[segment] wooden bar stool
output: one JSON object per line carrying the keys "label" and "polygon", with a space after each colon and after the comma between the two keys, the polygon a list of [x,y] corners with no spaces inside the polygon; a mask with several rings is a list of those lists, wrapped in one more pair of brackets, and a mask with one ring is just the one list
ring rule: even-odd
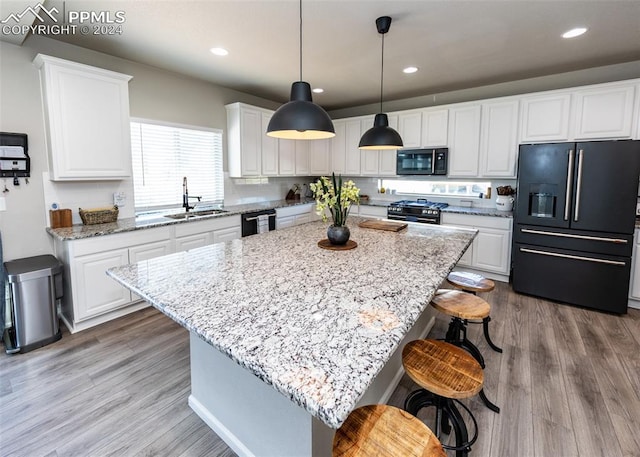
{"label": "wooden bar stool", "polygon": [[346,420],[336,432],[333,443],[333,457],[351,456],[366,457],[446,457],[442,445],[428,427],[420,420],[408,413],[392,406],[384,405],[367,405],[352,411]]}
{"label": "wooden bar stool", "polygon": [[[477,320],[481,320],[489,316],[490,311],[490,307],[489,303],[477,296],[458,290],[439,289],[435,294],[430,304],[439,311],[452,317],[445,338],[446,342],[462,348],[471,354],[484,369],[485,365],[484,359],[477,346],[470,341],[467,337],[466,321],[470,319]],[[486,406],[493,411],[499,413],[501,409],[489,400],[486,396],[483,389],[479,393],[480,397]]]}
{"label": "wooden bar stool", "polygon": [[[450,284],[456,288],[475,295],[479,292],[489,292],[495,289],[495,285],[494,281],[477,274],[466,272],[458,272],[454,271],[448,275],[447,280]],[[492,318],[488,315],[482,319],[483,329],[484,336],[489,346],[495,351],[500,353],[504,352],[501,348],[494,344],[490,337],[488,324]]]}
{"label": "wooden bar stool", "polygon": [[[469,409],[458,400],[472,397],[481,391],[483,384],[483,371],[478,362],[464,350],[446,342],[433,340],[414,340],[404,346],[402,354],[402,360],[405,371],[414,382],[418,384],[421,388],[411,393],[405,401],[405,410],[414,415],[424,407],[436,406],[435,433],[440,438],[440,431],[449,434],[452,426],[455,433],[455,446],[442,445],[445,449],[456,450],[456,457],[466,457],[478,435],[477,422]],[[469,415],[474,425],[474,435],[470,440],[467,427],[456,404],[460,405]]]}

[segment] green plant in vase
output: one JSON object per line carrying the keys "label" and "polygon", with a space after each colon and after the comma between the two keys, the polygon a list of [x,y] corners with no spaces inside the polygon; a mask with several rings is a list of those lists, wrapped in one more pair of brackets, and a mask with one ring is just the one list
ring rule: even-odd
{"label": "green plant in vase", "polygon": [[345,225],[352,205],[359,204],[360,199],[359,195],[360,189],[356,187],[354,182],[350,180],[343,182],[341,175],[336,179],[335,173],[332,173],[331,179],[323,176],[319,178],[317,182],[310,184],[310,188],[313,192],[316,203],[316,210],[317,214],[322,216],[323,221],[327,222],[328,218],[325,210],[328,209],[332,218],[332,225],[328,226],[327,237],[331,243],[337,245],[342,245],[346,244],[350,236],[349,228]]}

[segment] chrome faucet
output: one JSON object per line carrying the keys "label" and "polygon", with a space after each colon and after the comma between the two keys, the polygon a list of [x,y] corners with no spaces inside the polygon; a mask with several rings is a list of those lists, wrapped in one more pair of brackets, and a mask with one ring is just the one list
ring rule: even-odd
{"label": "chrome faucet", "polygon": [[188,194],[187,181],[187,177],[183,177],[183,205],[182,205],[187,213],[190,209],[194,209],[195,207],[189,205],[189,199],[191,198],[195,198],[199,201],[201,201],[202,196],[194,196],[190,197]]}

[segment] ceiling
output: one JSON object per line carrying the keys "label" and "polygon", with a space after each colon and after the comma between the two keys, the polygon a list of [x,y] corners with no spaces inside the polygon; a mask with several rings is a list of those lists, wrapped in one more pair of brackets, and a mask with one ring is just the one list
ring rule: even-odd
{"label": "ceiling", "polygon": [[[640,1],[533,1],[505,0],[499,1],[303,0],[303,80],[326,91],[313,99],[328,110],[379,102],[380,81],[381,39],[375,27],[375,18],[384,15],[392,16],[391,28],[385,39],[384,100],[395,100],[632,61],[640,61]],[[59,35],[52,38],[120,57],[188,75],[278,102],[287,102],[291,83],[299,78],[299,13],[297,0],[228,1],[156,0],[103,1],[47,0],[44,6],[73,11],[124,11],[122,35]],[[584,36],[568,40],[559,36],[577,25],[590,28]],[[214,45],[229,49],[229,56],[217,57],[208,51]],[[419,67],[418,73],[407,75],[400,70],[409,65]]]}

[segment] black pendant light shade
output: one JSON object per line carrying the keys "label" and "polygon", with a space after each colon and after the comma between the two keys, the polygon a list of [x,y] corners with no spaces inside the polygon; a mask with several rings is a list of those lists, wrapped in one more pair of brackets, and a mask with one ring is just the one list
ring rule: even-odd
{"label": "black pendant light shade", "polygon": [[300,27],[300,80],[292,84],[290,100],[275,111],[267,127],[267,135],[271,137],[287,139],[303,140],[324,139],[335,136],[335,129],[329,116],[323,108],[313,103],[310,84],[302,80],[302,0],[299,3]]}
{"label": "black pendant light shade", "polygon": [[380,113],[376,114],[373,127],[365,132],[361,138],[359,144],[359,149],[370,149],[374,150],[391,149],[397,149],[403,147],[402,139],[399,133],[388,125],[388,115],[382,112],[383,90],[384,56],[384,36],[389,30],[391,23],[391,17],[387,16],[376,18],[376,25],[378,33],[382,35],[382,47],[380,97]]}
{"label": "black pendant light shade", "polygon": [[309,83],[302,81],[292,83],[290,101],[278,108],[268,124],[267,135],[272,137],[288,139],[325,139],[335,136],[335,131],[330,117],[322,107],[313,103],[311,89]]}
{"label": "black pendant light shade", "polygon": [[375,115],[374,126],[365,132],[361,138],[359,144],[359,149],[371,149],[375,150],[384,149],[397,149],[402,147],[403,143],[401,137],[397,131],[388,126],[388,118],[386,113],[379,113]]}

